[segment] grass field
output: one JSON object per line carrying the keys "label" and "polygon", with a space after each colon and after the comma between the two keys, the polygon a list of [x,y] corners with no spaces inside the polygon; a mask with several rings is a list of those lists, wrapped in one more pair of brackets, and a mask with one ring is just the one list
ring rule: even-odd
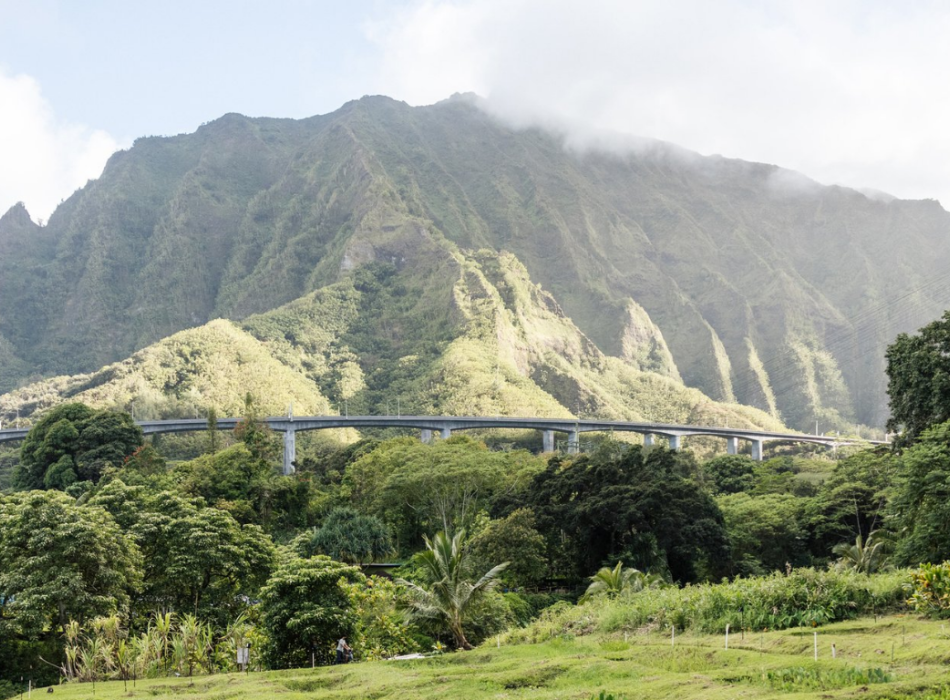
{"label": "grass field", "polygon": [[[450,654],[425,660],[360,663],[347,666],[258,673],[141,680],[125,689],[122,682],[97,683],[94,696],[92,684],[63,685],[54,689],[57,698],[161,698],[182,697],[203,700],[282,697],[323,699],[438,698],[472,700],[504,698],[558,698],[586,700],[603,692],[628,699],[739,698],[914,698],[924,700],[950,700],[950,629],[946,623],[895,616],[879,619],[869,618],[818,628],[819,660],[815,661],[812,629],[730,635],[730,648],[725,650],[723,636],[679,635],[673,648],[669,637],[660,633],[597,635],[558,639],[538,645],[484,646],[472,652]],[[835,644],[838,658],[832,659],[831,644]]]}

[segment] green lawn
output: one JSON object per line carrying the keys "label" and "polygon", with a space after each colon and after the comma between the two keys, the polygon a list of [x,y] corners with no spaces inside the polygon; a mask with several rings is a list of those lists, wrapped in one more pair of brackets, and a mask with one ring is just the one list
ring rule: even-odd
{"label": "green lawn", "polygon": [[[725,650],[722,637],[686,634],[678,637],[674,649],[668,637],[655,632],[633,635],[585,636],[533,645],[484,646],[472,652],[451,654],[426,660],[362,663],[349,666],[260,673],[155,679],[130,683],[126,694],[121,682],[97,683],[95,698],[160,698],[185,697],[197,700],[256,698],[332,698],[341,700],[363,698],[437,698],[473,700],[484,698],[567,698],[586,700],[602,691],[630,699],[741,698],[883,698],[950,699],[950,631],[945,623],[894,616],[877,620],[870,618],[818,628],[819,660],[813,661],[813,632],[809,629],[730,636],[730,648]],[[91,684],[73,684],[55,688],[57,698],[93,698]],[[837,659],[831,659],[831,644],[837,647]]]}

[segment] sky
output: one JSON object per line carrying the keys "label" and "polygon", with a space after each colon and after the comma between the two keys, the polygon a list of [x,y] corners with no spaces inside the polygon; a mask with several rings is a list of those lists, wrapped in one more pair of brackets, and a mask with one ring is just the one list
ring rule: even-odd
{"label": "sky", "polygon": [[487,110],[516,127],[549,126],[584,144],[620,143],[594,136],[605,132],[659,138],[702,153],[779,164],[827,184],[841,184],[914,199],[935,198],[950,206],[950,16],[950,3],[912,0],[761,1],[597,0],[333,0],[165,0],[161,2],[105,0],[0,0],[0,212],[23,200],[36,220],[46,220],[57,204],[100,172],[109,156],[141,136],[186,133],[226,113],[297,118],[326,113],[366,94],[385,94],[413,105],[431,104],[458,92],[475,92],[486,99]]}

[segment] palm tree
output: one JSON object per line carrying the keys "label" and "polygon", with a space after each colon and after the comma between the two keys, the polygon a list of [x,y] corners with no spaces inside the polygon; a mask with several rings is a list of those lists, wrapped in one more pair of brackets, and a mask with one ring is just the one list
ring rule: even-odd
{"label": "palm tree", "polygon": [[646,589],[660,587],[666,585],[666,581],[659,575],[642,572],[634,568],[624,568],[621,560],[614,568],[606,567],[601,568],[594,576],[590,577],[591,583],[581,600],[585,601],[603,595],[614,597],[624,593],[636,593]]}
{"label": "palm tree", "polygon": [[840,558],[834,566],[840,570],[851,570],[861,573],[869,574],[874,573],[881,569],[885,564],[888,548],[890,543],[885,534],[879,530],[871,531],[865,541],[861,533],[857,536],[854,544],[843,543],[835,546],[832,551]]}
{"label": "palm tree", "polygon": [[451,537],[445,532],[438,532],[432,540],[425,536],[426,550],[415,555],[412,561],[424,571],[425,585],[419,585],[402,579],[398,582],[407,588],[409,593],[408,609],[414,617],[442,620],[451,633],[458,648],[469,650],[473,648],[465,636],[463,628],[463,619],[470,605],[498,584],[498,575],[508,566],[509,562],[497,565],[482,576],[474,583],[470,581],[468,554],[464,544],[464,529]]}

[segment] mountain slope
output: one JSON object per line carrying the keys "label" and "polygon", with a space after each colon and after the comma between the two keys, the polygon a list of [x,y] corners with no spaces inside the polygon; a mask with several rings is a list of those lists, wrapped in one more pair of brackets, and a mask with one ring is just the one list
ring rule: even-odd
{"label": "mountain slope", "polygon": [[[390,265],[419,301],[390,319],[387,305],[404,303],[388,295],[357,315],[382,313],[394,326],[369,325],[383,334],[411,333],[434,344],[419,356],[446,359],[435,347],[452,341],[448,323],[457,319],[429,313],[455,291],[434,281],[456,255],[486,275],[492,255],[503,268],[516,261],[533,282],[540,283],[608,364],[652,371],[699,389],[714,400],[752,404],[798,427],[846,425],[850,420],[880,426],[884,420],[883,348],[897,332],[914,328],[941,311],[947,300],[950,217],[936,202],[876,201],[842,187],[824,187],[776,167],[698,155],[650,141],[619,155],[571,152],[558,136],[537,130],[514,130],[493,119],[465,97],[418,109],[384,98],[364,98],[328,115],[297,121],[226,116],[189,135],[143,139],[111,159],[103,174],[61,205],[43,228],[16,208],[0,219],[0,392],[38,374],[91,372],[176,332],[220,317],[255,325],[257,316],[348,280],[366,265]],[[397,357],[362,388],[367,400],[393,394],[386,383],[402,381]],[[376,347],[345,344],[356,355],[342,368],[374,364]],[[557,399],[563,409],[579,398],[566,388]]]}
{"label": "mountain slope", "polygon": [[[781,429],[781,423],[763,412],[743,406],[720,404],[670,378],[636,368],[629,361],[606,356],[565,316],[554,298],[532,282],[514,255],[484,251],[463,255],[450,241],[430,239],[430,274],[420,278],[416,269],[399,271],[391,264],[371,263],[341,281],[237,325],[222,319],[179,333],[135,353],[131,358],[88,375],[64,377],[33,384],[0,397],[0,413],[28,415],[65,400],[81,400],[96,406],[134,407],[137,417],[168,417],[216,405],[220,415],[241,413],[245,392],[254,393],[262,411],[279,415],[292,402],[297,415],[348,412],[366,414],[394,413],[571,416],[575,411],[611,419],[652,420]],[[661,341],[649,336],[641,342],[650,349]]]}

